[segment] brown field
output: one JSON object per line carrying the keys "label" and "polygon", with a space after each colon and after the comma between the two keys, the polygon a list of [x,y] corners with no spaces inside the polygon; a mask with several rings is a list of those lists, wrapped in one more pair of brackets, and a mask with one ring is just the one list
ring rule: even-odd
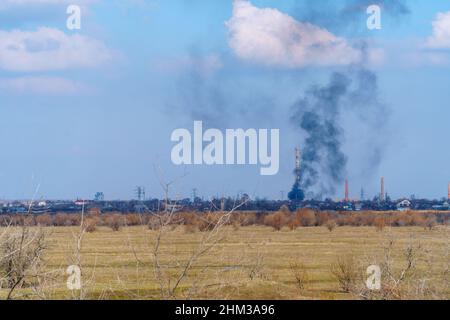
{"label": "brown field", "polygon": [[[292,231],[286,226],[279,232],[267,226],[225,226],[212,246],[192,262],[173,295],[167,296],[160,288],[173,285],[191,256],[209,233],[190,229],[183,225],[170,225],[162,234],[159,250],[160,273],[156,272],[153,253],[159,230],[151,230],[146,226],[121,227],[117,232],[105,226],[98,227],[96,231],[85,233],[79,253],[83,286],[82,295],[79,290],[69,291],[66,286],[66,269],[73,261],[76,239],[80,227],[45,227],[41,229],[46,235],[46,244],[39,277],[30,272],[21,288],[16,289],[11,298],[20,299],[158,299],[165,298],[248,299],[380,299],[449,299],[450,226],[437,225],[431,229],[416,226],[410,227],[338,226],[330,232],[326,226],[298,227]],[[354,289],[345,293],[331,269],[338,261],[352,261],[355,275]],[[372,264],[382,265],[382,291],[390,291],[389,295],[364,291],[365,269]],[[9,289],[4,288],[0,290],[0,298],[6,298]],[[21,227],[12,227],[7,232],[19,232]],[[402,270],[408,271],[402,276]]]}

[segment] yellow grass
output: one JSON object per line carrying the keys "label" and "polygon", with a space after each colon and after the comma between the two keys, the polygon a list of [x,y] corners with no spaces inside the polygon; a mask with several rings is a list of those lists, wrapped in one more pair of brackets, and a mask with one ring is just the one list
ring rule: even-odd
{"label": "yellow grass", "polygon": [[[429,272],[433,276],[428,282],[439,289],[442,298],[450,299],[450,294],[442,278],[449,262],[450,227],[439,226],[430,231],[420,227],[386,228],[381,232],[377,232],[374,227],[338,227],[331,233],[324,227],[300,228],[294,231],[283,230],[277,233],[266,227],[252,226],[235,230],[231,227],[226,227],[224,240],[196,262],[181,285],[177,297],[253,299],[352,299],[356,296],[341,291],[337,281],[330,272],[330,267],[338,257],[351,253],[359,262],[362,275],[367,266],[382,260],[384,247],[389,239],[395,239],[394,254],[395,268],[400,269],[405,262],[402,255],[408,244],[421,245],[418,272]],[[102,226],[95,232],[85,234],[82,250],[82,273],[88,298],[113,299],[157,299],[161,297],[154,273],[152,253],[156,232],[143,227],[128,227],[116,232]],[[46,298],[68,299],[73,295],[66,287],[65,269],[71,264],[74,240],[73,235],[79,229],[75,227],[50,227],[44,229],[47,235],[49,247],[45,255],[45,264],[48,271],[57,271],[57,275],[46,290]],[[171,266],[164,269],[174,277],[180,270],[180,266],[189,256],[203,234],[199,232],[186,233],[183,227],[167,232],[162,239],[161,251],[163,263]],[[308,280],[304,290],[297,289],[294,276],[289,266],[293,263],[303,264],[308,274]],[[22,294],[31,293],[29,288],[17,290],[16,298],[28,298]],[[191,297],[187,291],[194,283],[197,288]],[[5,297],[7,289],[0,289],[0,297]]]}

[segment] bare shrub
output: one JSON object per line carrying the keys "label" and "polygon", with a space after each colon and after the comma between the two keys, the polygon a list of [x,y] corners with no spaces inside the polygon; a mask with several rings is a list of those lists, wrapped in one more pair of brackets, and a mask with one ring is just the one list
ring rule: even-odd
{"label": "bare shrub", "polygon": [[400,227],[409,226],[413,225],[413,215],[408,212],[409,213],[397,213],[392,216],[391,221],[392,226]]}
{"label": "bare shrub", "polygon": [[21,226],[26,226],[30,227],[32,226],[36,226],[36,221],[35,217],[37,216],[31,214],[27,214],[23,219],[23,224],[22,222]]}
{"label": "bare shrub", "polygon": [[159,219],[157,219],[157,218],[153,216],[148,219],[147,226],[149,230],[158,230],[161,226]]}
{"label": "bare shrub", "polygon": [[68,224],[69,222],[70,226],[76,226],[80,225],[82,219],[81,215],[77,214],[68,214],[67,220],[68,218]]}
{"label": "bare shrub", "polygon": [[223,214],[222,212],[215,213],[211,212],[204,214],[199,214],[197,215],[198,219],[196,220],[195,224],[199,230],[199,231],[204,232],[213,230],[215,226],[218,222]]}
{"label": "bare shrub", "polygon": [[437,224],[437,219],[435,215],[430,215],[426,218],[425,223],[425,227],[429,229],[431,231]]}
{"label": "bare shrub", "polygon": [[309,274],[304,264],[296,262],[292,263],[290,263],[289,269],[295,281],[295,284],[299,291],[303,291],[305,289],[306,285],[310,280]]}
{"label": "bare shrub", "polygon": [[315,213],[313,210],[309,209],[298,209],[296,212],[296,219],[299,221],[300,225],[305,227],[314,226],[316,223],[316,218]]}
{"label": "bare shrub", "polygon": [[328,220],[325,224],[326,228],[331,232],[337,227],[337,224],[335,220]]}
{"label": "bare shrub", "polygon": [[392,238],[384,249],[384,259],[382,263],[382,272],[386,275],[385,278],[384,284],[381,291],[381,295],[383,299],[401,299],[405,292],[405,288],[404,286],[408,280],[412,277],[416,268],[417,257],[420,246],[416,248],[410,244],[406,248],[403,253],[406,263],[397,273],[394,269],[393,253],[394,241]]}
{"label": "bare shrub", "polygon": [[257,224],[257,217],[255,213],[251,212],[236,212],[231,218],[231,224],[233,225],[237,225],[243,227],[249,226]]}
{"label": "bare shrub", "polygon": [[283,205],[282,205],[278,211],[284,213],[285,215],[289,215],[291,213],[288,207],[289,206]]}
{"label": "bare shrub", "polygon": [[128,214],[123,216],[125,220],[125,224],[128,226],[135,226],[142,225],[144,222],[143,218],[138,214]]}
{"label": "bare shrub", "polygon": [[98,219],[92,218],[86,218],[84,222],[85,233],[86,232],[91,233],[97,231]]}
{"label": "bare shrub", "polygon": [[411,225],[414,226],[418,226],[426,228],[426,219],[424,215],[422,214],[412,214],[412,220]]}
{"label": "bare shrub", "polygon": [[0,215],[0,227],[9,227],[11,224],[11,217],[8,215]]}
{"label": "bare shrub", "polygon": [[382,232],[386,225],[386,219],[383,217],[378,217],[376,218],[375,218],[373,223],[376,229],[376,230]]}
{"label": "bare shrub", "polygon": [[359,290],[355,290],[359,296],[365,299],[381,299],[385,300],[404,299],[421,299],[432,296],[436,296],[436,293],[430,288],[433,277],[429,271],[433,267],[433,263],[429,262],[426,271],[417,272],[417,264],[424,253],[420,244],[415,245],[411,242],[401,251],[401,255],[394,254],[395,240],[391,236],[383,246],[383,256],[375,263],[380,266],[382,276],[381,289],[377,291],[369,290],[363,285]]}
{"label": "bare shrub", "polygon": [[260,279],[264,278],[264,271],[263,273],[265,256],[263,252],[259,250],[257,250],[256,254],[253,259],[249,261],[248,272],[248,276],[250,280],[254,280],[258,278]]}
{"label": "bare shrub", "polygon": [[174,215],[174,219],[178,219],[182,224],[187,225],[194,225],[197,223],[198,217],[198,213],[196,212],[179,212],[175,214]]}
{"label": "bare shrub", "polygon": [[73,213],[57,213],[53,218],[53,225],[56,226],[78,226],[81,222],[81,215]]}
{"label": "bare shrub", "polygon": [[352,254],[338,257],[335,262],[331,266],[331,272],[338,281],[341,289],[345,292],[351,292],[355,286],[359,276],[356,260]]}
{"label": "bare shrub", "polygon": [[289,217],[284,212],[278,211],[278,212],[271,214],[267,215],[264,219],[264,224],[273,228],[274,230],[279,231],[284,227],[289,220]]}
{"label": "bare shrub", "polygon": [[23,226],[24,224],[25,217],[22,215],[11,215],[10,218],[10,222],[11,226]]}
{"label": "bare shrub", "polygon": [[257,217],[255,213],[243,213],[238,215],[239,217],[239,222],[242,227],[243,225],[243,227],[257,224]]}
{"label": "bare shrub", "polygon": [[105,225],[112,229],[114,231],[119,231],[123,225],[124,219],[122,215],[118,214],[113,214],[105,217]]}
{"label": "bare shrub", "polygon": [[328,212],[318,212],[318,214],[316,216],[317,224],[318,226],[322,226],[326,225],[327,222],[332,219],[332,218]]}
{"label": "bare shrub", "polygon": [[68,218],[68,215],[64,213],[57,213],[54,218],[53,221],[54,225],[57,226],[71,226],[71,222]]}
{"label": "bare shrub", "polygon": [[53,225],[56,226],[76,226],[80,224],[81,220],[81,215],[77,214],[57,213],[53,218]]}
{"label": "bare shrub", "polygon": [[0,250],[0,255],[3,259],[0,259],[0,278],[4,280],[2,286],[8,289],[7,299],[12,299],[14,290],[22,288],[33,286],[33,282],[40,276],[41,271],[42,257],[43,253],[46,248],[45,235],[40,229],[36,231],[32,231],[27,227],[24,226],[19,233],[9,233],[1,245]]}
{"label": "bare shrub", "polygon": [[298,219],[297,220],[295,215],[293,216],[289,216],[286,224],[291,231],[293,231],[299,227],[300,225],[300,223]]}
{"label": "bare shrub", "polygon": [[39,226],[47,227],[53,225],[53,220],[51,215],[47,214],[43,214],[35,217],[36,224]]}
{"label": "bare shrub", "polygon": [[338,214],[336,221],[338,225],[338,226],[342,226],[351,225],[350,220],[352,218],[347,215],[344,215]]}

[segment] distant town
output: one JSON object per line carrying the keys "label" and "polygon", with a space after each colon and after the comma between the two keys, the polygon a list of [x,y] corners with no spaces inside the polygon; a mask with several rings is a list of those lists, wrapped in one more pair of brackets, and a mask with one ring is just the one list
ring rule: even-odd
{"label": "distant town", "polygon": [[301,201],[287,200],[252,199],[246,194],[237,197],[215,198],[208,200],[197,197],[178,200],[168,199],[151,199],[121,200],[107,201],[103,199],[100,192],[94,200],[39,200],[35,201],[29,200],[0,201],[0,214],[24,214],[28,213],[39,214],[78,213],[83,209],[87,210],[96,209],[101,212],[138,213],[161,211],[169,209],[174,210],[188,210],[204,212],[230,210],[238,206],[240,211],[278,211],[282,206],[286,206],[293,210],[300,208],[309,208],[324,211],[364,211],[368,210],[379,211],[392,211],[425,210],[450,211],[450,200],[444,198],[440,200],[417,199],[413,198],[392,200],[387,196],[381,200],[379,196],[371,200],[344,200],[338,201],[330,199],[320,200],[305,200]]}

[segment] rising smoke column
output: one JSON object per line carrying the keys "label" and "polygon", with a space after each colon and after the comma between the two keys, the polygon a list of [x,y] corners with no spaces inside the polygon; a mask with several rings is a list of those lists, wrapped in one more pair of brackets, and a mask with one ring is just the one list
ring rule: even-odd
{"label": "rising smoke column", "polygon": [[[323,86],[314,85],[306,91],[305,95],[293,105],[291,120],[294,125],[302,131],[306,136],[302,150],[302,161],[301,188],[306,191],[315,192],[318,196],[335,194],[336,186],[344,181],[346,171],[347,157],[342,149],[345,138],[345,131],[341,124],[342,116],[356,115],[362,124],[374,135],[387,124],[389,115],[387,106],[379,100],[378,81],[375,73],[360,66],[353,66],[344,71],[332,73],[327,84]],[[373,171],[379,165],[384,144],[373,136],[359,137],[367,140],[367,150],[360,151],[368,154],[366,169]]]}
{"label": "rising smoke column", "polygon": [[[367,154],[365,167],[365,171],[374,172],[380,163],[385,145],[379,138],[376,133],[384,129],[388,123],[389,111],[387,107],[379,98],[378,79],[375,72],[368,70],[365,66],[368,60],[368,44],[362,40],[359,48],[362,58],[360,63],[350,66],[347,70],[340,72],[334,72],[330,77],[328,84],[322,86],[314,85],[294,104],[291,119],[292,123],[306,135],[302,156],[301,188],[306,191],[313,192],[320,196],[335,194],[336,186],[343,182],[346,171],[347,157],[343,151],[342,146],[345,139],[345,131],[340,122],[340,117],[349,113],[356,114],[362,123],[372,134],[366,137],[368,148],[360,151]],[[365,10],[367,6],[374,4],[381,6],[383,17],[391,17],[396,21],[410,12],[405,0],[346,0],[339,2],[328,0],[318,2],[314,1],[303,2],[304,6],[300,7],[298,18],[333,30],[360,34],[368,31],[363,28],[358,28],[367,17]],[[324,8],[328,8],[329,12],[324,12]]]}
{"label": "rising smoke column", "polygon": [[321,181],[319,193],[324,194],[333,194],[335,191],[335,186],[343,179],[347,158],[342,150],[343,130],[339,124],[339,117],[342,111],[342,100],[348,93],[348,89],[351,81],[345,74],[337,73],[333,73],[328,84],[322,87],[314,86],[307,91],[305,96],[295,103],[293,107],[294,112],[291,118],[292,122],[306,133],[305,143],[302,149],[302,163],[301,186],[304,190],[309,190],[317,185]]}

